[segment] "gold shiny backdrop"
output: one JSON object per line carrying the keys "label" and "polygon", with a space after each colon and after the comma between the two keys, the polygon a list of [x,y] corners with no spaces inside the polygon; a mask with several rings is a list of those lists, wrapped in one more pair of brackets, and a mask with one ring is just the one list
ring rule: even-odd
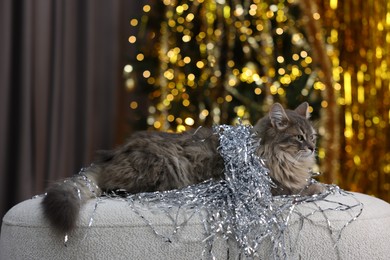
{"label": "gold shiny backdrop", "polygon": [[375,195],[390,202],[390,129],[389,125],[390,105],[390,17],[390,2],[383,0],[331,0],[327,1],[318,1],[319,10],[322,10],[322,23],[328,50],[328,54],[331,60],[334,83],[333,87],[336,93],[333,101],[339,109],[340,120],[336,123],[340,125],[340,138],[335,146],[339,146],[338,171],[334,175],[332,181],[337,183],[343,188]]}
{"label": "gold shiny backdrop", "polygon": [[[138,45],[138,54],[123,68],[126,79],[126,89],[130,92],[137,88],[149,89],[151,102],[147,123],[151,128],[159,130],[180,131],[199,125],[215,123],[234,123],[237,117],[253,122],[253,115],[266,112],[270,104],[276,101],[292,107],[293,102],[309,101],[312,105],[311,109],[319,114],[318,130],[322,138],[318,150],[319,165],[323,181],[340,185],[344,189],[371,194],[390,201],[390,130],[389,126],[390,104],[389,64],[390,32],[390,5],[387,1],[361,0],[280,0],[276,1],[250,0],[233,1],[221,0],[164,0],[152,1],[144,5],[142,16],[130,19],[130,26],[139,28],[138,33],[129,36],[129,43]],[[141,107],[136,100],[129,100],[130,109],[135,111]]]}

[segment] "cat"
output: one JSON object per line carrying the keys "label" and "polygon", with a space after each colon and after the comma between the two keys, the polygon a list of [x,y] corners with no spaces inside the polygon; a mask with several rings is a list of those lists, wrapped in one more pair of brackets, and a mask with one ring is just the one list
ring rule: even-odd
{"label": "cat", "polygon": [[[87,200],[99,196],[104,192],[122,189],[129,193],[163,191],[181,188],[210,179],[219,180],[224,177],[224,162],[217,149],[219,144],[218,137],[210,128],[202,127],[195,130],[191,130],[181,133],[172,133],[145,131],[134,133],[125,144],[113,150],[101,152],[95,162],[81,174],[65,180],[51,184],[47,189],[42,201],[43,213],[53,227],[60,232],[67,233],[75,228],[80,209]],[[309,104],[305,101],[294,110],[284,109],[278,102],[272,105],[269,114],[258,121],[252,129],[260,140],[260,144],[256,152],[260,158],[263,158],[271,178],[277,185],[272,188],[272,195],[286,195],[295,194],[310,195],[322,192],[325,188],[319,183],[308,185],[311,177],[311,169],[315,163],[315,151],[316,133],[309,121]]]}

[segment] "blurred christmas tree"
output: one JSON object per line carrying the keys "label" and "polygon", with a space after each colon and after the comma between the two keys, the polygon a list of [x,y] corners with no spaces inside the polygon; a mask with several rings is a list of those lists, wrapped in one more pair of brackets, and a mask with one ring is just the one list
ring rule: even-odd
{"label": "blurred christmas tree", "polygon": [[[148,117],[140,116],[140,122],[152,129],[174,131],[181,131],[201,125],[224,124],[234,124],[238,117],[245,122],[253,123],[267,112],[272,102],[281,102],[285,107],[294,108],[303,101],[308,101],[311,106],[313,120],[318,122],[317,127],[322,138],[317,154],[322,161],[321,169],[325,173],[325,180],[330,183],[342,184],[342,188],[379,195],[383,198],[390,200],[389,101],[389,75],[388,71],[390,48],[390,5],[385,3],[386,8],[381,8],[378,0],[348,0],[341,2],[337,0],[157,0],[145,1],[139,17],[132,18],[130,23],[135,32],[128,39],[138,54],[130,58],[124,70],[127,89],[132,93],[139,91],[148,92],[147,102],[131,101],[130,106],[135,114],[144,115],[146,109]],[[320,13],[316,7],[317,3],[322,8]],[[365,35],[364,39],[359,38],[360,32]]]}
{"label": "blurred christmas tree", "polygon": [[325,87],[318,79],[316,71],[313,67],[312,50],[308,41],[300,9],[293,1],[227,1],[223,0],[173,1],[153,1],[143,6],[144,15],[136,25],[141,30],[130,41],[137,45],[139,51],[135,60],[128,62],[134,69],[130,77],[136,80],[137,85],[149,88],[153,104],[149,109],[148,125],[159,130],[181,131],[198,125],[231,124],[239,117],[246,122],[256,122],[267,110],[269,105],[276,101],[294,109],[301,101],[308,101],[312,106],[314,120],[318,118],[322,100],[320,91]]}

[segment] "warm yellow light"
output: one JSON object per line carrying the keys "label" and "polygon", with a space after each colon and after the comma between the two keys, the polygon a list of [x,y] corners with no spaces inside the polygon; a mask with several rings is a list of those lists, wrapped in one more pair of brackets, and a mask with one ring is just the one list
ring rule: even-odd
{"label": "warm yellow light", "polygon": [[203,109],[199,115],[200,119],[202,119],[202,120],[206,118],[209,114],[209,111],[207,109]]}
{"label": "warm yellow light", "polygon": [[283,68],[279,68],[278,71],[279,76],[280,75],[284,75],[285,73],[285,69]]}
{"label": "warm yellow light", "polygon": [[225,5],[223,9],[223,15],[225,19],[230,18],[231,12],[230,6],[226,5]]}
{"label": "warm yellow light", "polygon": [[153,124],[154,128],[158,129],[161,128],[161,123],[159,121],[155,121]]}
{"label": "warm yellow light", "polygon": [[275,95],[277,93],[278,87],[277,86],[273,84],[273,85],[270,86],[270,91],[272,95]]}
{"label": "warm yellow light", "polygon": [[261,88],[255,88],[254,92],[256,95],[260,95],[262,92]]}
{"label": "warm yellow light", "polygon": [[184,104],[182,105],[186,107],[190,105],[190,102],[187,98],[186,100],[183,100],[182,104]]}
{"label": "warm yellow light", "polygon": [[189,13],[188,15],[187,13],[186,20],[187,22],[191,22],[194,18],[195,17],[193,13]]}
{"label": "warm yellow light", "polygon": [[283,30],[282,28],[277,28],[276,30],[276,34],[281,35],[282,35],[284,31]]}
{"label": "warm yellow light", "polygon": [[132,91],[135,87],[135,82],[133,78],[128,78],[126,81],[126,87],[127,91]]}
{"label": "warm yellow light", "polygon": [[151,6],[149,5],[144,5],[143,8],[143,10],[145,13],[150,12],[151,8]]}
{"label": "warm yellow light", "polygon": [[183,6],[180,5],[176,7],[176,11],[179,15],[183,13],[184,9]]}
{"label": "warm yellow light", "polygon": [[325,150],[323,148],[319,148],[318,151],[318,157],[322,159],[325,158]]}
{"label": "warm yellow light", "polygon": [[358,89],[358,102],[361,104],[363,104],[365,100],[365,91],[363,86],[359,86]]}
{"label": "warm yellow light", "polygon": [[168,94],[166,97],[167,100],[169,101],[173,101],[174,97],[174,95],[172,94]]}
{"label": "warm yellow light", "polygon": [[200,61],[199,60],[196,64],[196,66],[200,69],[202,69],[204,66],[205,65],[204,62]]}
{"label": "warm yellow light", "polygon": [[130,108],[133,109],[139,108],[138,107],[138,103],[136,101],[132,101],[130,104]]}
{"label": "warm yellow light", "polygon": [[136,37],[135,36],[131,36],[128,38],[128,42],[133,44],[134,43],[136,42]]}
{"label": "warm yellow light", "polygon": [[359,166],[361,164],[361,160],[359,156],[360,155],[355,155],[353,158],[353,160],[355,164],[355,165]]}
{"label": "warm yellow light", "polygon": [[372,120],[373,123],[375,124],[379,124],[380,122],[380,118],[378,116],[374,116]]}
{"label": "warm yellow light", "polygon": [[243,106],[238,106],[240,107],[236,107],[236,113],[238,117],[243,117],[245,114],[245,107]]}
{"label": "warm yellow light", "polygon": [[184,122],[189,126],[195,125],[194,124],[195,122],[193,118],[189,117],[188,117],[186,118],[185,118]]}
{"label": "warm yellow light", "polygon": [[329,43],[336,43],[338,40],[338,31],[336,29],[332,29],[330,35],[330,40],[331,42]]}
{"label": "warm yellow light", "polygon": [[130,25],[133,26],[137,26],[138,24],[138,20],[136,19],[131,19],[130,21]]}
{"label": "warm yellow light", "polygon": [[191,40],[191,36],[189,35],[184,35],[182,38],[183,42],[189,42]]}
{"label": "warm yellow light", "polygon": [[277,59],[278,64],[279,63],[283,63],[284,61],[284,57],[282,56],[278,56]]}
{"label": "warm yellow light", "polygon": [[346,71],[344,74],[344,92],[345,104],[347,105],[351,105],[352,101],[352,92],[351,79],[351,75],[350,73]]}
{"label": "warm yellow light", "polygon": [[308,55],[305,59],[305,62],[308,64],[312,63],[312,58],[309,56]]}
{"label": "warm yellow light", "polygon": [[133,66],[132,66],[128,64],[124,66],[124,72],[129,73],[131,73],[133,70]]}
{"label": "warm yellow light", "polygon": [[319,20],[320,18],[320,14],[319,13],[315,13],[314,12],[313,17],[315,20]]}
{"label": "warm yellow light", "polygon": [[298,67],[297,66],[293,66],[291,72],[292,75],[296,77],[300,76],[301,74],[301,73]]}
{"label": "warm yellow light", "polygon": [[351,138],[353,135],[353,130],[352,126],[353,120],[352,115],[350,111],[346,111],[345,114],[345,127],[344,134],[346,138]]}
{"label": "warm yellow light", "polygon": [[237,82],[235,78],[230,78],[228,81],[228,85],[232,87],[236,85]]}
{"label": "warm yellow light", "polygon": [[186,127],[183,125],[178,125],[176,129],[176,131],[180,133],[181,132],[182,132],[186,131]]}
{"label": "warm yellow light", "polygon": [[185,56],[183,60],[185,64],[189,64],[191,62],[191,58],[187,56],[186,57]]}
{"label": "warm yellow light", "polygon": [[334,10],[337,9],[338,4],[338,0],[330,0],[330,8]]}
{"label": "warm yellow light", "polygon": [[140,53],[138,54],[137,54],[136,58],[138,61],[142,61],[144,58],[144,54]]}
{"label": "warm yellow light", "polygon": [[151,76],[151,72],[149,70],[145,70],[143,73],[143,77],[145,78],[149,78]]}

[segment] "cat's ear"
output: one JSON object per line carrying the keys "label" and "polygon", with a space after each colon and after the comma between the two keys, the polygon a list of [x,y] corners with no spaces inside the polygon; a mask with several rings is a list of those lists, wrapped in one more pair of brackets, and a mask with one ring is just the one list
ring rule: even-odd
{"label": "cat's ear", "polygon": [[307,102],[304,102],[298,106],[294,111],[300,115],[306,118],[307,119],[309,119],[310,118],[309,105]]}
{"label": "cat's ear", "polygon": [[276,129],[282,130],[284,129],[288,126],[288,122],[289,120],[283,108],[279,103],[274,103],[276,104],[273,104],[270,110],[269,115],[271,122],[272,126],[278,128]]}

